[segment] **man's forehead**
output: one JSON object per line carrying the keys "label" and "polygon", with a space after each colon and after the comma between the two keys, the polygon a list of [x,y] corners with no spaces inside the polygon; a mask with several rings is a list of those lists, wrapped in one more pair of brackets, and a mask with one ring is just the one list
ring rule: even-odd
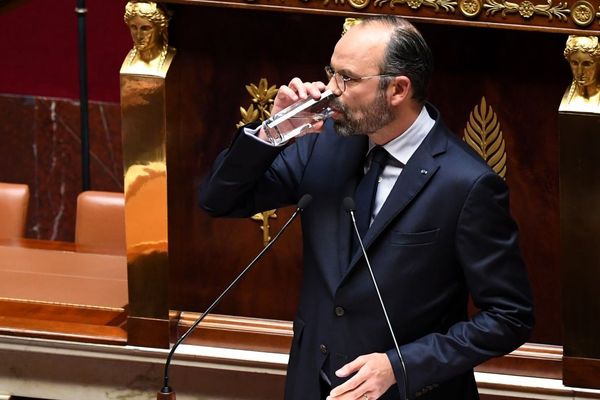
{"label": "man's forehead", "polygon": [[[367,25],[360,24],[353,27],[340,39],[336,45],[332,56],[332,66],[339,68],[350,68],[353,66],[379,66],[383,59],[384,52],[390,37],[391,29],[388,27],[378,23],[371,23]],[[334,63],[349,64],[351,65],[333,65]]]}

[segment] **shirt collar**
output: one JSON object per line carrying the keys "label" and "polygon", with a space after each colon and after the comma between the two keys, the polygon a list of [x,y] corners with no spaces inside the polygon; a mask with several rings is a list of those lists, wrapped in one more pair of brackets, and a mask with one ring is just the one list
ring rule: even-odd
{"label": "shirt collar", "polygon": [[[403,133],[383,146],[386,151],[393,157],[405,165],[423,141],[429,132],[435,124],[435,120],[431,118],[424,105],[420,113],[417,118],[409,128]],[[371,150],[376,145],[369,140],[369,153]]]}

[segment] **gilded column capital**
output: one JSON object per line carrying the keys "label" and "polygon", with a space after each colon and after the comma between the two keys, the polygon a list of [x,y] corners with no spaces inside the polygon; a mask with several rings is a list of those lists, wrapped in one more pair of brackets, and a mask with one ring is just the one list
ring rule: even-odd
{"label": "gilded column capital", "polygon": [[578,36],[572,35],[567,38],[564,56],[569,63],[573,77],[571,85],[567,89],[560,104],[559,111],[590,113],[600,114],[600,84],[599,80],[600,70],[600,44],[597,36]]}
{"label": "gilded column capital", "polygon": [[171,17],[166,8],[154,2],[148,1],[130,1],[126,4],[124,20],[129,29],[133,43],[133,47],[129,52],[121,67],[121,73],[129,74],[150,75],[165,77],[176,50],[168,45],[168,24]]}

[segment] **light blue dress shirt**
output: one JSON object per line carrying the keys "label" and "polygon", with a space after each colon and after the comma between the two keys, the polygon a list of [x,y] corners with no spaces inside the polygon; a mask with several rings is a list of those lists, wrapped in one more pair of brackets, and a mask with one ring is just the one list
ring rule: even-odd
{"label": "light blue dress shirt", "polygon": [[[372,210],[371,223],[382,207],[406,164],[425,138],[436,122],[430,117],[425,107],[423,107],[419,115],[412,125],[403,134],[382,146],[390,155],[386,164],[380,176]],[[369,141],[369,153],[375,144]],[[369,166],[365,164],[365,174]]]}

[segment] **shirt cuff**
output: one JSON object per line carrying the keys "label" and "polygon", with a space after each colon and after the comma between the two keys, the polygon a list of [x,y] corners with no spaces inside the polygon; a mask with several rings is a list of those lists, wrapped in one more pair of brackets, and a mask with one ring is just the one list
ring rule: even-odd
{"label": "shirt cuff", "polygon": [[272,147],[281,147],[286,144],[285,143],[285,142],[278,144],[280,145],[275,145],[267,141],[260,138],[259,135],[260,130],[262,125],[257,126],[259,127],[254,128],[248,127],[244,127],[243,130],[244,134],[260,142],[268,145]]}
{"label": "shirt cuff", "polygon": [[397,350],[395,349],[388,350],[386,353],[390,361],[396,380],[396,384],[397,388],[400,393],[400,399],[406,399],[407,397],[405,391],[405,378],[404,369],[399,357]]}

